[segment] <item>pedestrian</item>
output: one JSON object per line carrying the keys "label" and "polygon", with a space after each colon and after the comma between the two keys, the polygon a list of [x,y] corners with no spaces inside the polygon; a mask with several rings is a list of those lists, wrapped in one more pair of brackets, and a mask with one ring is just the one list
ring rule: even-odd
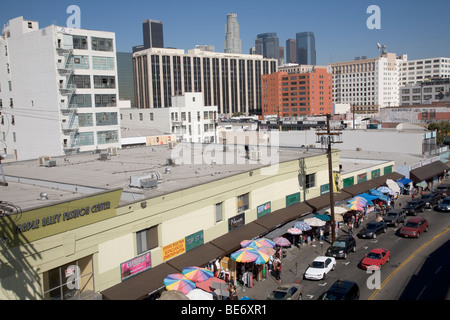
{"label": "pedestrian", "polygon": [[392,209],[394,210],[395,208],[395,202],[394,198],[391,202]]}
{"label": "pedestrian", "polygon": [[322,227],[320,230],[320,241],[323,241],[324,239],[324,231]]}
{"label": "pedestrian", "polygon": [[352,225],[351,221],[349,221],[348,224],[348,232],[349,234],[353,234]]}
{"label": "pedestrian", "polygon": [[273,264],[274,260],[273,255],[271,255],[268,262],[269,268],[270,273],[273,269]]}

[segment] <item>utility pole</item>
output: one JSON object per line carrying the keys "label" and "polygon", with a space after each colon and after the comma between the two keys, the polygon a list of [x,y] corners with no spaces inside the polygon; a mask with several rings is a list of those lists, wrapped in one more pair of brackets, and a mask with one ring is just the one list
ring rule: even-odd
{"label": "utility pole", "polygon": [[342,133],[340,131],[336,131],[332,132],[330,126],[330,121],[331,115],[327,113],[327,127],[325,132],[318,131],[316,134],[318,139],[317,143],[321,143],[323,145],[327,148],[329,179],[330,208],[331,218],[331,230],[332,236],[331,234],[332,244],[335,240],[335,215],[334,208],[335,204],[334,197],[334,180],[333,176],[332,155],[332,151],[331,147],[333,143],[342,143],[341,138]]}

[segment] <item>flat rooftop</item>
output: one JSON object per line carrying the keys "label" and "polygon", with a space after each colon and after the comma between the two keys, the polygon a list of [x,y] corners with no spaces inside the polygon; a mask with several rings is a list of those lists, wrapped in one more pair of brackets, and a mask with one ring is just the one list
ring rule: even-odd
{"label": "flat rooftop", "polygon": [[[63,157],[51,158],[56,161],[56,166],[52,167],[41,166],[38,159],[20,162],[2,163],[4,173],[9,186],[0,188],[0,201],[6,201],[20,207],[24,211],[34,208],[74,199],[91,194],[121,188],[123,192],[121,205],[155,197],[196,186],[265,167],[271,164],[284,162],[321,155],[326,152],[321,149],[282,148],[276,147],[272,148],[260,147],[261,155],[261,161],[247,160],[244,146],[228,146],[225,152],[222,145],[202,145],[180,144],[171,149],[167,146],[143,147],[118,150],[116,155],[108,156],[109,160],[99,160],[102,154],[94,153],[87,153]],[[133,177],[150,177],[158,180],[157,188],[145,189],[130,186]],[[40,194],[43,192],[48,194],[48,200],[42,200]],[[249,152],[255,151],[257,147],[251,146]]]}

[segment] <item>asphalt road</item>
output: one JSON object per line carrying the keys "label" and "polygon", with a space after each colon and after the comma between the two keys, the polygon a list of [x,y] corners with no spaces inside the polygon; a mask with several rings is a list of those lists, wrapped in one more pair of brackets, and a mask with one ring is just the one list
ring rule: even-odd
{"label": "asphalt road", "polygon": [[[303,273],[314,258],[325,253],[330,244],[326,242],[312,246],[293,247],[289,249],[287,257],[283,259],[282,283],[300,282],[304,291],[303,300],[315,300],[337,280],[341,279],[354,280],[360,288],[360,300],[438,300],[449,299],[450,277],[448,277],[450,269],[450,213],[436,211],[431,209],[419,214],[429,220],[429,231],[421,234],[420,238],[405,238],[398,236],[396,227],[388,227],[387,232],[381,234],[375,239],[361,239],[356,237],[359,228],[353,232],[357,242],[357,249],[355,253],[350,253],[346,260],[338,259],[336,269],[328,274],[325,280],[315,281],[303,279]],[[389,262],[381,268],[380,277],[376,278],[372,273],[360,268],[359,264],[365,254],[376,248],[385,248],[391,251],[391,257]],[[240,289],[239,296],[245,295],[257,300],[264,300],[270,292],[278,286],[277,282],[270,276],[261,283],[256,283],[254,288]],[[405,204],[411,198],[408,196],[401,196],[399,203]],[[374,213],[364,223],[374,219]]]}

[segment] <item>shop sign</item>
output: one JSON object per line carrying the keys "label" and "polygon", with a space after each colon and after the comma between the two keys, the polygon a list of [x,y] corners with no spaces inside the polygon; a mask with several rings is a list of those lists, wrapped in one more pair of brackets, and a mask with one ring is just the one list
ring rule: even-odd
{"label": "shop sign", "polygon": [[320,188],[320,193],[321,195],[326,194],[330,192],[329,184],[325,184],[327,185],[322,185]]}
{"label": "shop sign", "polygon": [[241,214],[231,218],[228,220],[229,224],[229,231],[231,231],[235,229],[245,225],[245,214],[243,213]]}
{"label": "shop sign", "polygon": [[186,252],[190,251],[204,244],[204,233],[205,232],[201,231],[197,233],[196,233],[185,238]]}
{"label": "shop sign", "polygon": [[140,273],[151,268],[152,267],[151,262],[151,253],[147,253],[136,258],[121,264],[120,269],[121,267],[121,277],[122,281],[123,281]]}
{"label": "shop sign", "polygon": [[344,179],[343,184],[344,182],[344,188],[351,186],[355,185],[354,184],[354,177],[349,177],[351,178]]}
{"label": "shop sign", "polygon": [[389,167],[385,167],[384,170],[384,175],[389,174],[393,172],[393,166],[387,166]]}
{"label": "shop sign", "polygon": [[119,204],[122,192],[122,188],[121,189],[100,193],[95,195],[40,208],[24,212],[20,215],[2,217],[0,221],[1,225],[0,231],[5,237],[9,239],[9,245],[13,246],[27,243],[65,232],[107,219],[114,217],[116,213],[115,209]]}
{"label": "shop sign", "polygon": [[295,193],[297,194],[294,194],[286,196],[286,207],[293,205],[297,203],[300,203],[301,199],[301,197],[300,193]]}
{"label": "shop sign", "polygon": [[373,179],[380,176],[380,169],[376,169],[378,170],[373,170],[372,173],[372,179]]}
{"label": "shop sign", "polygon": [[359,185],[359,183],[367,181],[367,173],[364,173],[357,176],[357,182]]}
{"label": "shop sign", "polygon": [[265,215],[271,213],[271,202],[269,202],[257,207],[257,218],[260,218]]}
{"label": "shop sign", "polygon": [[183,239],[178,241],[167,246],[163,247],[162,254],[163,252],[163,260],[164,262],[177,256],[185,253],[186,252],[185,239]]}

